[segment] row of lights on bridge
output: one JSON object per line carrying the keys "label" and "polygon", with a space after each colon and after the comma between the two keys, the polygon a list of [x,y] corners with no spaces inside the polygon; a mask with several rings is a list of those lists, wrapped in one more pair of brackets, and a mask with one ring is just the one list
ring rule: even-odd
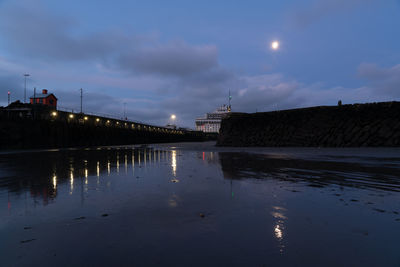
{"label": "row of lights on bridge", "polygon": [[[51,116],[53,117],[57,117],[58,113],[56,111],[52,111],[54,112],[51,112]],[[68,118],[72,119],[76,116],[73,114],[69,114]],[[161,129],[157,127],[153,127],[149,126],[149,129],[154,129],[161,130]],[[89,119],[89,117],[87,116],[85,116],[83,117],[84,121],[88,121]],[[96,118],[95,120],[96,122],[100,122],[100,118]],[[110,124],[111,122],[112,121],[108,120],[107,119],[106,124]],[[180,131],[173,130],[173,132],[176,132],[183,133]],[[129,124],[125,122],[124,125],[126,126]],[[116,124],[118,125],[120,124],[117,120]],[[140,125],[138,125],[139,130],[140,129]],[[143,126],[143,128],[148,128],[145,126]],[[132,124],[132,127],[134,127],[134,124]]]}

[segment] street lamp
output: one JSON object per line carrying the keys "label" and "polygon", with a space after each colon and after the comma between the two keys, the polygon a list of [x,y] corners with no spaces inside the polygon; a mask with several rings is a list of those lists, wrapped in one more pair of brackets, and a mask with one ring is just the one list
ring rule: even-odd
{"label": "street lamp", "polygon": [[174,114],[171,115],[171,120],[175,121],[174,120],[176,119],[176,115]]}
{"label": "street lamp", "polygon": [[31,75],[26,73],[22,76],[24,76],[25,83],[24,92],[24,103],[26,103],[26,78],[30,76]]}

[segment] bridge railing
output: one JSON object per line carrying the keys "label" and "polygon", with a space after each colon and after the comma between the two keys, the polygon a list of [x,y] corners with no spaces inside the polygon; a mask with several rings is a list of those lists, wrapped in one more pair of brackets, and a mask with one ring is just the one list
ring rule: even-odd
{"label": "bridge railing", "polygon": [[[133,120],[126,118],[128,117],[124,118],[122,116],[118,116],[114,114],[102,113],[98,112],[94,112],[88,111],[90,112],[85,111],[87,112],[83,112],[83,114],[95,116],[98,116],[112,119],[117,120],[124,120],[128,122],[130,122],[142,124],[148,124],[144,122],[137,120]],[[75,110],[71,108],[58,106],[57,109],[59,111],[69,112],[75,114],[80,114],[80,112],[78,112]]]}
{"label": "bridge railing", "polygon": [[69,122],[89,123],[89,117],[92,117],[92,122],[96,125],[112,126],[120,128],[122,127],[134,129],[138,130],[157,131],[162,131],[170,133],[182,134],[188,131],[184,131],[180,129],[173,129],[165,127],[148,124],[141,121],[133,120],[129,120],[126,118],[122,118],[119,116],[108,114],[103,113],[85,112],[83,113],[77,112],[70,108],[58,106],[56,111],[63,113],[67,113],[62,116],[58,116],[57,112],[50,112],[50,118],[54,120],[61,119],[65,119]]}

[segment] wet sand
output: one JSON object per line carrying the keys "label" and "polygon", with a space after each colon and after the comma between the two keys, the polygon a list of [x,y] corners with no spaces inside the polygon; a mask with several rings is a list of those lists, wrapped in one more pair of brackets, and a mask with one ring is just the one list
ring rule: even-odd
{"label": "wet sand", "polygon": [[400,150],[396,148],[323,149],[313,148],[219,148],[209,143],[187,143],[57,150],[27,151],[9,151],[0,153],[0,202],[1,266],[74,266],[125,265],[146,266],[150,265],[173,266],[400,266],[399,241],[400,235]]}

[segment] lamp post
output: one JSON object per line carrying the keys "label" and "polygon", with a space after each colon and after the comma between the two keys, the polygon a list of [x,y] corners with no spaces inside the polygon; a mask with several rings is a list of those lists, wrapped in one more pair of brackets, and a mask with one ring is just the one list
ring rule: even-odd
{"label": "lamp post", "polygon": [[126,113],[126,103],[123,103],[124,107],[124,120],[127,120]]}
{"label": "lamp post", "polygon": [[9,90],[8,92],[8,105],[10,105],[10,94],[11,94]]}
{"label": "lamp post", "polygon": [[24,103],[26,103],[26,78],[30,76],[31,75],[26,73],[22,76],[24,76],[25,83],[24,90]]}
{"label": "lamp post", "polygon": [[80,92],[80,113],[83,113],[82,110],[83,112],[82,108],[82,104],[83,94],[83,90],[81,87]]}

